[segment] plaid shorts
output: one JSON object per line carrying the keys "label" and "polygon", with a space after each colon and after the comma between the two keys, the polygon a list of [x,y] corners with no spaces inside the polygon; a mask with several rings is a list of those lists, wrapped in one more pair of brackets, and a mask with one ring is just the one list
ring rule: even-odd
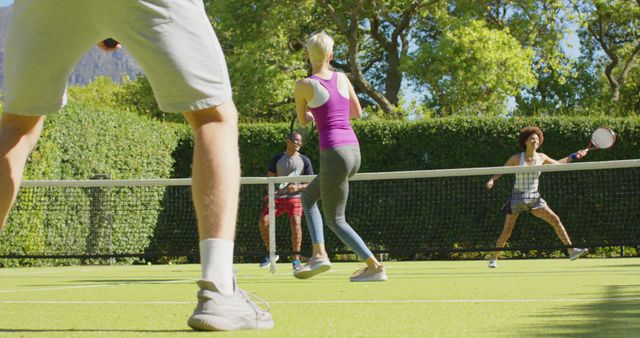
{"label": "plaid shorts", "polygon": [[518,213],[529,211],[546,207],[547,205],[546,201],[540,196],[539,192],[529,193],[524,193],[516,191],[513,191],[510,197],[506,202],[502,209],[503,212],[507,214],[520,214]]}
{"label": "plaid shorts", "polygon": [[[301,201],[301,197],[295,197],[291,198],[275,198],[275,205],[276,217],[278,217],[284,213],[288,213],[290,217],[293,216],[302,216],[303,212]],[[262,211],[261,215],[266,217],[269,213],[268,196],[265,197],[266,204]]]}

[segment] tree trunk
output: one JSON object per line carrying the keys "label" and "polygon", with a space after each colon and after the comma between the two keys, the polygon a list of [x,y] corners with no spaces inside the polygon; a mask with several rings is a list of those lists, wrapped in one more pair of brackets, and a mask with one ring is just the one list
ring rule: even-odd
{"label": "tree trunk", "polygon": [[605,70],[605,74],[610,86],[611,94],[611,102],[618,102],[620,94],[620,85],[617,80],[613,75],[613,71],[616,67],[618,63],[618,59],[616,55],[606,67]]}
{"label": "tree trunk", "polygon": [[376,102],[383,111],[386,116],[394,116],[394,107],[388,99],[374,88],[364,77],[358,57],[360,50],[358,36],[359,15],[364,2],[360,0],[352,7],[347,21],[343,21],[338,17],[334,8],[328,1],[321,1],[320,3],[329,13],[332,19],[339,29],[344,34],[348,41],[347,66],[352,71],[349,75],[350,80],[359,91],[363,92]]}
{"label": "tree trunk", "polygon": [[374,88],[364,77],[361,73],[354,73],[349,74],[350,80],[358,91],[364,93],[376,102],[380,107],[383,111],[385,116],[393,117],[395,114],[394,109],[394,105],[383,95]]}
{"label": "tree trunk", "polygon": [[388,56],[387,60],[388,68],[386,75],[385,88],[385,95],[388,99],[391,104],[397,105],[399,101],[398,96],[401,86],[402,78],[402,74],[399,70],[400,64],[400,57],[398,53],[396,44],[395,43],[389,52],[388,50]]}

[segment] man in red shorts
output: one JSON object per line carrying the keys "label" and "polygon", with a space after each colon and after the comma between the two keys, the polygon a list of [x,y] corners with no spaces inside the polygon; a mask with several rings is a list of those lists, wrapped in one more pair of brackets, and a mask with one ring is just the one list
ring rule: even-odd
{"label": "man in red shorts", "polygon": [[[282,183],[277,186],[275,194],[275,206],[276,218],[284,213],[288,213],[291,230],[291,237],[293,253],[292,263],[294,270],[301,267],[300,255],[302,235],[301,226],[301,221],[303,212],[300,197],[302,192],[306,187],[308,183]],[[302,136],[298,133],[293,132],[288,138],[286,142],[287,146],[286,151],[274,156],[268,168],[267,177],[282,176],[314,175],[312,164],[309,158],[299,152],[302,142]],[[269,217],[268,196],[264,199],[267,203],[263,209],[259,222],[259,226],[266,249],[269,250]],[[265,268],[271,266],[268,254],[259,266]],[[276,260],[280,257],[276,256]]]}

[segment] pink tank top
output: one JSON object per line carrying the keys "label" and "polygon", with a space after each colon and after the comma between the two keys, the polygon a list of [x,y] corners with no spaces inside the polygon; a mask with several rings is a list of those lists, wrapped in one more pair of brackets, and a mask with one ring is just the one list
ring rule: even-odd
{"label": "pink tank top", "polygon": [[317,107],[310,109],[314,117],[319,135],[319,142],[321,150],[348,145],[359,145],[358,140],[350,124],[349,109],[349,99],[344,97],[339,93],[337,83],[338,77],[336,72],[334,72],[329,80],[325,80],[312,74],[309,78],[316,80],[328,91],[329,95],[328,101]]}

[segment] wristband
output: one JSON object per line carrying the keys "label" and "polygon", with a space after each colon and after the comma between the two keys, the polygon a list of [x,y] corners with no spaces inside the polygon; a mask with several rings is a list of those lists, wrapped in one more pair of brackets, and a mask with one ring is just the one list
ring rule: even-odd
{"label": "wristband", "polygon": [[572,160],[576,160],[577,158],[577,153],[571,153],[568,157]]}

